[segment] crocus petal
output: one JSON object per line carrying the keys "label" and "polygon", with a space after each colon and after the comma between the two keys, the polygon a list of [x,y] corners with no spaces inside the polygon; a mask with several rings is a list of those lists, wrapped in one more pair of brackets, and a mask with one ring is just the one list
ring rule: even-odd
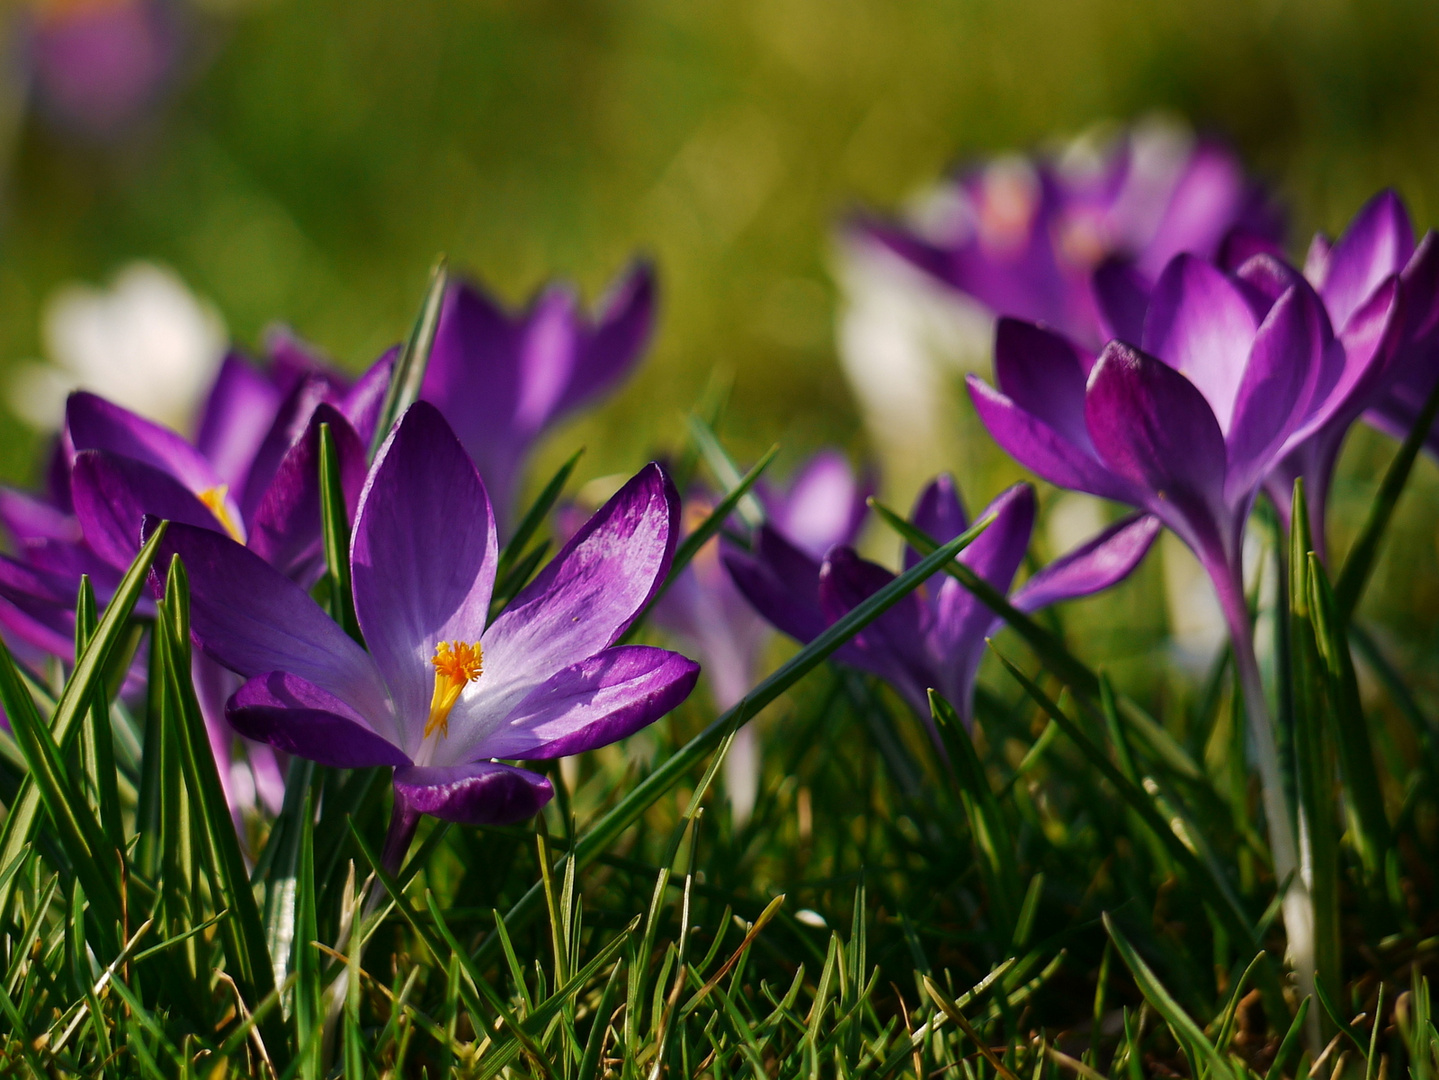
{"label": "crocus petal", "polygon": [[393,780],[396,799],[411,813],[421,813],[464,825],[502,825],[519,823],[535,815],[552,798],[553,790],[548,779],[526,770],[494,762],[477,762],[452,766],[407,766],[396,769]]}
{"label": "crocus petal", "polygon": [[1018,406],[1013,400],[971,375],[966,382],[979,417],[1000,447],[1021,464],[1056,486],[1087,492],[1101,497],[1134,504],[1144,496],[1138,487],[1115,474],[1094,454],[1078,446],[1045,422]]}
{"label": "crocus petal", "polygon": [[319,405],[330,399],[333,386],[323,374],[315,373],[303,377],[285,398],[273,416],[272,422],[253,458],[239,500],[240,509],[246,523],[253,521],[260,503],[269,491],[279,467],[285,456],[304,435],[311,417]]}
{"label": "crocus petal", "polygon": [[178,434],[91,393],[77,391],[68,398],[66,410],[66,428],[74,452],[101,450],[137,460],[172,475],[194,493],[216,488],[224,482],[209,461],[197,449]]}
{"label": "crocus petal", "polygon": [[722,541],[722,560],[737,588],[749,603],[777,629],[806,645],[826,629],[828,622],[820,603],[819,590],[820,562],[792,544],[771,527],[763,525],[756,533],[751,552]]}
{"label": "crocus petal", "polygon": [[19,490],[0,486],[0,525],[16,543],[38,540],[54,540],[73,543],[81,539],[81,528],[75,517],[49,501]]}
{"label": "crocus petal", "polygon": [[1375,195],[1362,209],[1328,253],[1322,278],[1317,285],[1336,327],[1343,329],[1351,316],[1384,279],[1403,270],[1415,248],[1412,226],[1402,202],[1393,190],[1385,190]]}
{"label": "crocus petal", "polygon": [[1232,504],[1243,499],[1262,480],[1286,439],[1305,418],[1304,412],[1319,379],[1325,344],[1322,325],[1323,311],[1307,286],[1294,285],[1284,293],[1259,328],[1235,403],[1234,413],[1226,438],[1228,465],[1225,496]]}
{"label": "crocus petal", "polygon": [[409,765],[410,759],[397,747],[373,731],[362,716],[342,700],[298,676],[284,671],[271,671],[251,678],[237,691],[226,706],[226,716],[239,734],[326,766],[348,768]]}
{"label": "crocus petal", "polygon": [[789,540],[817,559],[835,544],[852,542],[866,510],[863,488],[845,456],[837,450],[825,450],[815,454],[793,480],[787,493],[783,497],[767,494],[764,500],[769,520]]}
{"label": "crocus petal", "polygon": [[386,351],[355,383],[353,387],[338,400],[338,408],[355,430],[363,444],[368,447],[374,438],[394,367],[400,355],[400,348],[396,346]]}
{"label": "crocus petal", "polygon": [[[372,657],[384,676],[408,736],[402,744],[413,752],[421,741],[434,682],[433,656],[441,641],[478,642],[484,630],[498,559],[497,539],[488,497],[478,473],[437,408],[420,401],[406,411],[375,460],[357,514],[351,557],[356,614]],[[494,657],[483,658],[488,674]]]}
{"label": "crocus petal", "polygon": [[1099,265],[1092,275],[1091,286],[1099,316],[1101,335],[1105,340],[1116,338],[1132,342],[1141,340],[1145,316],[1149,300],[1149,285],[1142,274],[1127,261],[1119,258],[1111,258]]}
{"label": "crocus petal", "polygon": [[1186,375],[1201,392],[1222,429],[1226,429],[1258,325],[1254,310],[1235,282],[1214,266],[1193,256],[1181,255],[1170,262],[1157,281],[1147,314],[1141,348]]}
{"label": "crocus petal", "polygon": [[1010,598],[1012,605],[1022,611],[1033,612],[1055,603],[1104,591],[1127,577],[1143,559],[1161,530],[1161,522],[1152,515],[1133,515],[1112,526],[1091,540],[1053,562],[1032,577]]}
{"label": "crocus petal", "polygon": [[[910,520],[915,526],[939,544],[944,544],[958,536],[968,527],[968,521],[956,483],[951,475],[943,474],[926,486],[919,496],[911,513]],[[905,568],[909,569],[921,561],[922,556],[906,544],[904,555]]]}
{"label": "crocus petal", "polygon": [[652,333],[654,318],[656,285],[653,265],[644,260],[631,268],[620,278],[600,305],[595,328],[582,345],[570,379],[554,411],[555,415],[569,412],[592,401],[622,381],[642,355]]}
{"label": "crocus petal", "polygon": [[215,531],[224,528],[213,512],[171,474],[135,459],[89,449],[76,455],[72,473],[72,499],[87,542],[104,560],[117,567],[127,567],[141,548],[141,530],[146,514]]}
{"label": "crocus petal", "polygon": [[[925,691],[940,682],[930,665],[925,634],[928,618],[920,599],[911,592],[853,638],[844,657],[845,662],[869,671],[890,682],[921,715],[927,715]],[[851,547],[837,547],[830,552],[823,563],[819,583],[820,598],[829,621],[834,622],[894,580],[894,575],[884,568],[861,558]]]}
{"label": "crocus petal", "polygon": [[457,732],[463,726],[464,737],[442,742],[435,752],[453,760],[496,757],[511,759],[547,759],[575,754],[623,739],[673,710],[691,693],[699,674],[699,665],[677,653],[648,646],[626,646],[607,649],[553,675],[529,693],[499,725],[485,732],[461,721],[467,703],[462,699],[451,719]]}
{"label": "crocus petal", "polygon": [[1094,444],[1109,468],[1149,494],[1145,502],[1193,546],[1213,553],[1229,541],[1217,528],[1223,509],[1226,452],[1220,427],[1203,395],[1185,376],[1161,361],[1121,343],[1108,344],[1091,374],[1086,402],[1086,417]]}
{"label": "crocus petal", "polygon": [[204,405],[195,442],[196,448],[212,465],[218,477],[234,491],[241,492],[245,477],[281,403],[282,397],[275,384],[237,352],[232,351],[226,355]]}
{"label": "crocus petal", "polygon": [[671,481],[659,466],[652,463],[638,473],[576,533],[554,559],[518,594],[484,635],[486,693],[498,695],[495,700],[515,703],[550,674],[585,659],[614,643],[648,602],[668,574],[679,532],[679,499]]}
{"label": "crocus petal", "polygon": [[319,482],[319,458],[320,424],[329,424],[336,451],[347,514],[353,515],[366,477],[366,448],[347,420],[332,406],[324,403],[314,410],[304,435],[285,453],[255,511],[248,537],[248,546],[287,576],[309,586],[319,575],[323,558]]}
{"label": "crocus petal", "polygon": [[1050,428],[1065,440],[1084,451],[1091,449],[1084,421],[1083,407],[1086,377],[1093,362],[1088,355],[1064,337],[1032,324],[1008,318],[997,321],[995,342],[995,376],[998,389],[1019,408]]}
{"label": "crocus petal", "polygon": [[165,535],[156,564],[159,578],[172,556],[179,554],[190,581],[192,635],[215,660],[248,678],[276,670],[293,673],[346,703],[388,741],[401,744],[382,677],[368,654],[344,633],[307,593],[251,551],[215,532],[172,523]]}
{"label": "crocus petal", "polygon": [[[1036,514],[1036,501],[1033,488],[1027,484],[1017,484],[1001,493],[976,519],[994,516],[991,523],[957,558],[1001,594],[1007,593],[1015,575],[1027,552]],[[961,660],[982,641],[994,618],[991,610],[958,580],[945,576],[935,587],[935,598],[931,606],[933,621],[930,633],[933,653],[940,661],[941,669],[951,664],[962,667]],[[941,686],[948,693],[951,687]]]}

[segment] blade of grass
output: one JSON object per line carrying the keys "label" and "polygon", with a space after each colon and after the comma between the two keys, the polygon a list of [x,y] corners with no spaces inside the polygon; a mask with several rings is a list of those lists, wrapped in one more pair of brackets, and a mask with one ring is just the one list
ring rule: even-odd
{"label": "blade of grass", "polygon": [[[741,472],[724,449],[713,428],[696,414],[691,414],[688,420],[689,432],[705,463],[726,492],[732,492],[742,484]],[[755,528],[762,524],[765,518],[763,507],[753,495],[746,494],[737,501],[737,512],[748,527]]]}
{"label": "blade of grass", "polygon": [[434,342],[448,280],[447,259],[442,255],[433,266],[424,299],[411,332],[404,345],[393,369],[370,448],[371,460],[377,454],[394,424],[411,404],[418,400]]}
{"label": "blade of grass", "polygon": [[1361,531],[1348,552],[1334,589],[1336,611],[1342,624],[1347,624],[1356,609],[1377,559],[1378,551],[1418,455],[1439,413],[1439,382],[1435,383],[1418,415],[1414,424],[1386,471]]}
{"label": "blade of grass", "polygon": [[355,642],[364,644],[355,611],[350,579],[349,548],[351,529],[340,473],[340,464],[332,430],[328,423],[321,423],[319,429],[319,478],[322,533],[329,584],[330,614]]}
{"label": "blade of grass", "polygon": [[[124,846],[124,826],[121,818],[112,732],[107,695],[103,686],[92,693],[92,705],[84,714],[81,736],[85,773],[88,787],[94,794],[96,811],[109,843],[118,849]],[[82,575],[75,613],[75,656],[81,656],[98,626],[98,613],[94,591],[88,575]]]}
{"label": "blade of grass", "polygon": [[[124,575],[85,650],[79,657],[51,718],[50,734],[61,747],[68,747],[78,732],[78,722],[91,704],[91,696],[106,671],[112,652],[126,635],[126,625],[146,584],[150,568],[166,528],[166,523],[161,522]],[[33,842],[42,799],[31,777],[26,777],[9,809],[0,836],[0,870],[25,853]],[[8,884],[0,885],[0,919],[9,911],[14,878]],[[24,705],[17,701],[15,708],[36,709],[25,685],[21,683],[19,689],[24,690]]]}

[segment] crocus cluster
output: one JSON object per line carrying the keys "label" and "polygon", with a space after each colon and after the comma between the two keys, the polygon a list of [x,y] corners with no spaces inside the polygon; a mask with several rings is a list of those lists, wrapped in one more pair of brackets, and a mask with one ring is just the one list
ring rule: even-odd
{"label": "crocus cluster", "polygon": [[[549,288],[523,315],[512,316],[468,282],[452,286],[446,298],[422,394],[369,461],[399,350],[389,350],[355,381],[341,374],[315,350],[282,331],[272,334],[260,363],[233,352],[224,360],[188,437],[89,391],[71,393],[42,492],[0,489],[0,520],[12,550],[0,558],[0,628],[20,659],[37,667],[49,656],[73,664],[74,599],[86,578],[104,604],[157,521],[170,522],[167,553],[180,555],[191,574],[195,636],[194,683],[233,812],[280,806],[285,756],[296,754],[334,765],[396,764],[396,838],[400,854],[420,812],[467,821],[517,820],[548,798],[548,781],[490,759],[557,757],[611,741],[660,716],[688,694],[698,668],[680,655],[640,646],[610,648],[664,581],[677,537],[678,498],[660,469],[649,467],[588,523],[491,624],[488,619],[500,534],[475,458],[512,506],[528,449],[555,419],[613,389],[635,364],[647,340],[653,304],[653,274],[643,265],[625,276],[593,321],[565,288]],[[333,444],[344,513],[355,522],[351,569],[355,611],[367,646],[356,645],[308,595],[324,574],[320,458],[325,429]],[[143,655],[127,678],[126,694],[143,693]],[[320,693],[339,695],[324,708]]]}

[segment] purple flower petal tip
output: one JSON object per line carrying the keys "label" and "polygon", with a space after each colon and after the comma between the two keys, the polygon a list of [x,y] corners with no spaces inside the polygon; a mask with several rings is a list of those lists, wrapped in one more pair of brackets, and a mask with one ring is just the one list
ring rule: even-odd
{"label": "purple flower petal tip", "polygon": [[521,822],[537,814],[554,794],[550,780],[526,770],[494,762],[483,761],[455,766],[407,766],[396,769],[394,776],[395,795],[411,813],[423,813],[445,820],[468,825],[503,825]]}
{"label": "purple flower petal tip", "polygon": [[346,768],[408,765],[410,759],[397,747],[371,730],[357,712],[337,697],[290,673],[275,671],[249,679],[229,700],[225,713],[236,731],[248,738],[331,767]]}

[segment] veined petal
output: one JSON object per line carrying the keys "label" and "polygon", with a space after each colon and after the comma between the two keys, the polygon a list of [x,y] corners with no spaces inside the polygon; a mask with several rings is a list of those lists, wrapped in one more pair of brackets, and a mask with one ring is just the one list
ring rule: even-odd
{"label": "veined petal", "polygon": [[76,455],[71,475],[72,493],[76,515],[89,545],[105,560],[116,567],[127,567],[140,550],[142,526],[146,515],[217,531],[225,528],[212,510],[170,473],[138,460],[103,451],[86,450]]}
{"label": "veined petal", "polygon": [[324,403],[314,410],[307,428],[282,459],[256,509],[250,527],[248,546],[287,576],[307,586],[317,580],[324,564],[319,484],[319,425],[329,423],[336,450],[347,512],[352,518],[366,477],[366,448],[347,420],[332,406]]}
{"label": "veined petal", "polygon": [[494,762],[476,762],[468,764],[448,766],[404,766],[395,770],[393,781],[396,798],[412,813],[421,813],[465,825],[501,825],[518,823],[535,815],[552,798],[553,790],[548,779],[526,770]]}
{"label": "veined petal", "polygon": [[[438,410],[421,401],[407,410],[377,457],[358,507],[351,557],[356,614],[374,662],[384,674],[406,735],[400,745],[413,754],[422,740],[436,673],[431,663],[438,642],[481,640],[499,558],[494,522],[484,486],[474,466]],[[485,668],[487,678],[494,662],[486,645]]]}
{"label": "veined petal", "polygon": [[242,491],[245,477],[281,403],[282,397],[275,384],[236,351],[227,353],[204,405],[195,442],[196,448],[211,464],[220,480],[236,492]]}
{"label": "veined petal", "polygon": [[1088,354],[1060,335],[1029,323],[1003,317],[997,322],[995,344],[995,376],[999,390],[1021,409],[1050,428],[1068,442],[1085,451],[1092,450],[1084,423],[1085,380],[1092,362]]}
{"label": "veined petal", "polygon": [[330,399],[333,394],[333,385],[325,375],[317,372],[304,376],[285,398],[277,410],[246,475],[239,502],[241,512],[247,525],[254,520],[258,507],[272,485],[277,471],[285,456],[305,434],[311,417],[318,406]]}
{"label": "veined petal", "polygon": [[1385,278],[1400,272],[1413,254],[1415,246],[1412,224],[1402,202],[1394,191],[1386,189],[1370,199],[1329,251],[1322,276],[1316,283],[1336,328],[1344,329],[1352,315]]}
{"label": "veined petal", "polygon": [[668,574],[679,532],[679,499],[671,481],[659,466],[652,463],[638,473],[585,524],[545,568],[515,597],[484,635],[486,693],[507,710],[557,670],[576,664],[614,643],[648,602]]}
{"label": "veined petal", "polygon": [[1322,309],[1307,285],[1294,285],[1279,298],[1257,333],[1236,401],[1232,422],[1225,438],[1229,464],[1225,496],[1231,503],[1243,499],[1262,481],[1290,434],[1306,419],[1305,412],[1321,374],[1325,344]]}
{"label": "veined petal", "polygon": [[232,696],[225,709],[228,720],[239,734],[326,766],[348,768],[409,765],[410,759],[397,747],[372,730],[364,717],[342,700],[298,676],[284,671],[271,671],[251,678]]}
{"label": "veined petal", "polygon": [[1220,427],[1203,395],[1185,376],[1160,360],[1118,342],[1109,343],[1091,374],[1086,402],[1086,419],[1097,450],[1112,471],[1149,493],[1144,503],[1191,542],[1209,548],[1229,542],[1223,528],[1226,451]]}
{"label": "veined petal", "polygon": [[513,420],[518,431],[532,437],[555,415],[562,397],[574,374],[580,350],[580,332],[578,302],[573,290],[563,285],[551,285],[538,296],[526,314],[518,359],[520,379]]}
{"label": "veined petal", "polygon": [[389,349],[355,382],[354,386],[339,399],[338,408],[354,428],[362,443],[367,447],[372,443],[394,366],[400,354],[400,347],[394,346]]}
{"label": "veined petal", "polygon": [[385,739],[400,746],[399,732],[381,674],[368,654],[344,633],[307,593],[251,551],[217,533],[173,522],[166,532],[156,564],[162,572],[172,555],[180,555],[191,585],[191,632],[202,648],[218,662],[248,678],[274,671],[286,671],[304,679],[346,703]]}
{"label": "veined petal", "polygon": [[972,374],[967,381],[971,397],[982,422],[1000,447],[1021,464],[1056,486],[1082,491],[1117,501],[1138,504],[1144,493],[1128,480],[1117,475],[1093,453],[1081,448],[1057,431]]}
{"label": "veined petal", "polygon": [[678,653],[645,645],[610,648],[558,672],[530,692],[509,714],[486,732],[479,723],[462,725],[458,722],[467,704],[463,698],[454,715],[457,737],[447,741],[437,750],[448,760],[464,760],[477,758],[547,759],[580,753],[624,738],[670,712],[691,693],[699,674],[699,665]]}
{"label": "veined petal", "polygon": [[1152,514],[1130,516],[1107,529],[1093,539],[1051,563],[1032,577],[1010,598],[1012,605],[1024,612],[1034,612],[1052,604],[1104,591],[1127,577],[1143,559],[1161,530],[1161,523]]}
{"label": "veined petal", "polygon": [[1142,340],[1144,321],[1149,301],[1150,286],[1141,273],[1127,261],[1117,258],[1109,258],[1098,266],[1091,277],[1091,286],[1099,316],[1101,335],[1105,340],[1118,339],[1133,342]]}
{"label": "veined petal", "polygon": [[1186,376],[1201,393],[1222,430],[1227,429],[1259,321],[1237,284],[1215,266],[1190,255],[1180,255],[1168,264],[1156,283],[1146,318],[1141,348]]}
{"label": "veined petal", "polygon": [[100,450],[137,460],[173,476],[194,493],[217,488],[224,482],[211,464],[197,449],[178,434],[91,393],[75,392],[66,403],[66,428],[73,452]]}

